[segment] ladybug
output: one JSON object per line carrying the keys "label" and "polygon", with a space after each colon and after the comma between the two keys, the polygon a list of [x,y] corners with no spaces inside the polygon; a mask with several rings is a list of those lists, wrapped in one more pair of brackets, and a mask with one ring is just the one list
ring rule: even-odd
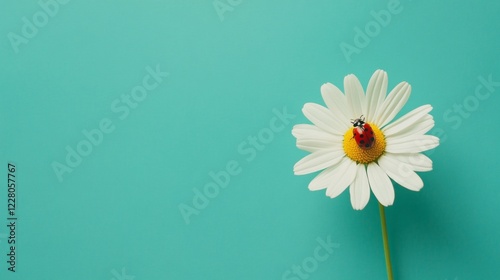
{"label": "ladybug", "polygon": [[371,148],[373,145],[375,141],[373,129],[371,127],[368,123],[365,123],[365,119],[362,114],[359,119],[358,118],[350,122],[353,124],[353,137],[360,148],[365,149]]}

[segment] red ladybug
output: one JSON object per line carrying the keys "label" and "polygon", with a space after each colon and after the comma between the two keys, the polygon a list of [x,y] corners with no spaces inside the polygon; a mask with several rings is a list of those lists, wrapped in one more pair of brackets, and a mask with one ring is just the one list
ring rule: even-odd
{"label": "red ladybug", "polygon": [[362,114],[360,117],[352,121],[353,127],[353,138],[354,136],[356,142],[360,148],[367,149],[372,147],[375,141],[373,130],[369,124],[364,122],[365,119]]}

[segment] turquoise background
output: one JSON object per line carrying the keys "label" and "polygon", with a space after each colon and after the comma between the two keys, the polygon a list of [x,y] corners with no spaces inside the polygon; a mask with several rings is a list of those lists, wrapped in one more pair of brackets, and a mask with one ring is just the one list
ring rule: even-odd
{"label": "turquoise background", "polygon": [[[500,275],[500,195],[498,171],[497,124],[500,86],[493,87],[489,97],[474,103],[474,92],[482,77],[500,81],[500,1],[400,1],[400,11],[348,62],[340,47],[341,42],[354,45],[355,27],[363,29],[374,19],[370,12],[387,9],[388,1],[230,1],[220,0],[233,9],[219,16],[211,1],[73,1],[58,5],[58,12],[15,52],[8,36],[11,31],[21,36],[24,16],[29,20],[42,9],[36,1],[3,1],[0,13],[0,136],[1,178],[6,183],[8,161],[17,165],[17,273],[7,272],[7,190],[0,191],[0,279],[127,279],[122,272],[136,280],[163,279],[282,279],[286,271],[312,258],[319,239],[331,238],[336,247],[310,274],[308,279],[386,279],[378,209],[374,195],[364,211],[353,211],[347,191],[332,201],[322,192],[310,192],[306,186],[315,175],[293,176],[293,164],[308,153],[298,150],[290,132],[294,124],[308,122],[300,111],[305,102],[322,103],[319,87],[327,81],[342,87],[343,76],[355,72],[365,87],[373,71],[380,68],[388,72],[390,89],[404,79],[412,84],[413,93],[402,113],[424,104],[432,104],[436,127],[432,132],[441,137],[441,144],[431,155],[435,170],[421,174],[426,186],[417,194],[396,185],[396,203],[386,210],[395,279],[498,279]],[[51,165],[54,161],[65,163],[66,145],[75,148],[85,137],[81,131],[95,129],[103,118],[111,119],[114,128],[60,183]],[[230,183],[186,224],[179,209],[181,204],[193,206],[194,188],[200,190],[212,180],[208,172],[220,172],[234,159],[242,172],[230,177]],[[124,120],[111,110],[111,103],[143,82],[148,66],[170,73]],[[237,149],[240,144],[249,149],[248,137],[260,134],[283,107],[295,117],[251,158]],[[460,115],[454,106],[466,102],[470,110]]]}

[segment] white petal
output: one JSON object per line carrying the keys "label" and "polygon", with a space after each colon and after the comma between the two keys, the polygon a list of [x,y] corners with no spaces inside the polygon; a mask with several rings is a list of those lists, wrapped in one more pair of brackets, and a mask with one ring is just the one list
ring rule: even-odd
{"label": "white petal", "polygon": [[294,126],[292,130],[292,134],[297,138],[297,147],[300,149],[311,152],[314,152],[321,149],[326,149],[331,148],[340,147],[343,139],[343,137],[338,135],[334,135],[324,131],[313,125],[305,124],[300,124]]}
{"label": "white petal", "polygon": [[422,135],[428,132],[428,131],[433,128],[435,123],[433,117],[430,115],[426,115],[416,123],[409,127],[396,133],[390,134],[389,135],[384,133],[386,136],[386,138],[404,138],[412,136],[421,135]]}
{"label": "white petal", "polygon": [[370,186],[372,191],[380,203],[384,206],[389,206],[393,204],[395,195],[394,190],[392,183],[386,173],[374,162],[367,165],[367,173]]}
{"label": "white petal", "polygon": [[343,135],[343,131],[341,128],[342,124],[333,115],[328,109],[320,105],[313,103],[306,103],[303,108],[303,112],[306,117],[314,124],[321,129],[332,134],[339,135]]}
{"label": "white petal", "polygon": [[411,111],[400,118],[394,122],[388,125],[383,129],[386,136],[392,135],[412,127],[422,119],[432,110],[432,106],[428,105],[424,105]]}
{"label": "white petal", "polygon": [[350,126],[349,121],[349,114],[348,110],[347,103],[345,96],[336,86],[330,83],[324,83],[321,88],[321,93],[324,101],[327,106],[334,115],[334,116],[338,118],[340,122],[345,123],[345,130]]}
{"label": "white petal", "polygon": [[402,154],[386,153],[386,155],[391,157],[398,161],[403,162],[411,166],[412,170],[419,172],[430,171],[432,170],[432,160],[426,156],[422,154],[418,153],[408,154]]}
{"label": "white petal", "polygon": [[310,153],[315,152],[319,150],[337,148],[339,149],[342,148],[342,140],[340,137],[334,141],[327,141],[320,139],[309,139],[305,138],[301,139],[298,139],[296,144],[298,148],[307,151],[312,152]]}
{"label": "white petal", "polygon": [[386,151],[393,153],[417,153],[432,149],[439,145],[439,138],[431,135],[416,135],[414,136],[410,136],[403,138],[386,138]]}
{"label": "white petal", "polygon": [[382,70],[377,70],[372,76],[368,84],[366,95],[366,101],[367,105],[366,114],[366,121],[370,122],[374,121],[376,114],[378,108],[382,105],[384,100],[387,93],[388,81],[387,73]]}
{"label": "white petal", "polygon": [[298,139],[318,139],[327,140],[325,141],[331,140],[338,139],[338,136],[328,133],[314,125],[308,124],[298,124],[293,127],[292,131],[292,135]]}
{"label": "white petal", "polygon": [[389,94],[377,112],[376,120],[375,123],[381,127],[385,126],[388,123],[396,116],[407,101],[411,93],[411,87],[407,82],[402,82],[396,86]]}
{"label": "white petal", "polygon": [[349,167],[349,163],[350,159],[344,157],[340,162],[333,166],[326,169],[316,176],[310,183],[308,187],[311,191],[321,190],[329,187],[336,183],[334,177],[344,173],[347,167]]}
{"label": "white petal", "polygon": [[356,173],[356,163],[349,158],[345,156],[344,158],[330,179],[330,184],[326,192],[326,195],[332,198],[336,197],[342,193],[353,181],[355,177]]}
{"label": "white petal", "polygon": [[329,149],[327,150],[320,150],[312,153],[306,156],[296,163],[294,167],[294,171],[295,175],[302,175],[307,174],[321,170],[336,164],[340,161],[345,154],[342,149]]}
{"label": "white petal", "polygon": [[386,173],[390,177],[396,182],[400,185],[410,190],[415,191],[419,191],[423,186],[423,182],[421,178],[412,170],[411,166],[403,162],[399,161],[387,154],[378,159],[378,164]]}
{"label": "white petal", "polygon": [[349,118],[359,118],[364,112],[366,108],[366,102],[363,89],[358,79],[355,75],[351,74],[344,78],[344,88],[348,105],[350,110],[350,114]]}
{"label": "white petal", "polygon": [[425,119],[410,129],[405,131],[401,132],[400,137],[406,137],[412,134],[417,135],[423,135],[429,131],[434,127],[435,123],[433,117],[429,115],[427,115]]}
{"label": "white petal", "polygon": [[370,196],[370,191],[368,179],[366,171],[366,168],[364,164],[357,164],[356,176],[353,182],[350,187],[350,195],[352,207],[356,210],[362,210],[367,204],[369,200]]}
{"label": "white petal", "polygon": [[340,162],[326,169],[321,172],[310,182],[308,187],[310,191],[315,191],[324,189],[332,185],[333,181],[331,180],[334,175],[340,171],[339,167],[344,161],[345,160],[341,160]]}

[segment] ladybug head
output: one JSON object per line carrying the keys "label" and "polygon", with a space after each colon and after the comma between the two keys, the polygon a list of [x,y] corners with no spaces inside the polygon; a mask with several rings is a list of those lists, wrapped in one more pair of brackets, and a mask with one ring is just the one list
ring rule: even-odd
{"label": "ladybug head", "polygon": [[363,115],[362,114],[359,118],[352,120],[351,121],[352,125],[353,123],[353,127],[360,127],[362,128],[365,123],[365,119]]}

